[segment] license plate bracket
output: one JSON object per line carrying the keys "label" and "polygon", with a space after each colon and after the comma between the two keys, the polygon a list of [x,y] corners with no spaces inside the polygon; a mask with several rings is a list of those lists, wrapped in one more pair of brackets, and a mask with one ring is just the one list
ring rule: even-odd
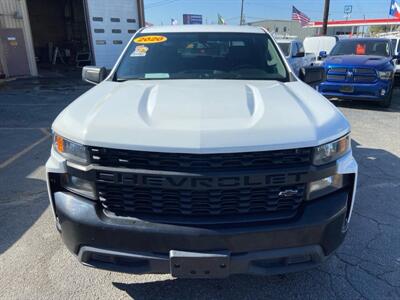
{"label": "license plate bracket", "polygon": [[208,253],[204,253],[170,250],[170,272],[173,277],[182,278],[223,278],[229,276],[230,262],[230,255],[228,252]]}
{"label": "license plate bracket", "polygon": [[345,85],[347,86],[343,86],[340,88],[340,92],[347,93],[353,93],[354,91],[354,87],[350,85]]}

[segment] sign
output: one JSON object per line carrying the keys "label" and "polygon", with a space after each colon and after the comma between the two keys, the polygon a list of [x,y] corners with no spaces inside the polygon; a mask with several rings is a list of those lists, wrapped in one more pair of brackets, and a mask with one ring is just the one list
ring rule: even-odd
{"label": "sign", "polygon": [[347,14],[351,14],[352,12],[352,5],[345,5],[344,8],[344,13]]}
{"label": "sign", "polygon": [[147,44],[159,43],[164,42],[167,40],[167,37],[164,36],[150,35],[148,36],[142,36],[134,39],[135,44],[136,43]]}
{"label": "sign", "polygon": [[183,14],[183,24],[202,24],[202,15],[188,14]]}

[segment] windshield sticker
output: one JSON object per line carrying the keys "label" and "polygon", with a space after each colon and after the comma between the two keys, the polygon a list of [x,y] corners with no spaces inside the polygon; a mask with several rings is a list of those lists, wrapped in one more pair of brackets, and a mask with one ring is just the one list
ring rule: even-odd
{"label": "windshield sticker", "polygon": [[147,52],[149,49],[149,48],[143,45],[138,45],[137,47],[136,45],[134,52],[132,52],[130,56],[133,57],[142,57],[146,56]]}
{"label": "windshield sticker", "polygon": [[146,73],[145,76],[146,79],[168,79],[170,77],[169,74],[170,73]]}
{"label": "windshield sticker", "polygon": [[366,45],[364,44],[357,44],[356,49],[356,54],[359,55],[365,55],[366,51]]}
{"label": "windshield sticker", "polygon": [[142,36],[134,39],[134,42],[137,43],[146,44],[161,43],[166,41],[167,39],[167,37],[163,36],[150,35],[148,36]]}

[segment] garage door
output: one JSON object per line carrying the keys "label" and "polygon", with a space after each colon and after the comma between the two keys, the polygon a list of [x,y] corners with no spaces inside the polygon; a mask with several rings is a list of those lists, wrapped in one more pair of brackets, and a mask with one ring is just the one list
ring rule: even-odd
{"label": "garage door", "polygon": [[138,18],[138,9],[136,0],[86,0],[87,4],[87,14],[91,36],[92,50],[94,57],[95,64],[98,66],[104,66],[107,68],[112,68],[125,46],[139,27]]}

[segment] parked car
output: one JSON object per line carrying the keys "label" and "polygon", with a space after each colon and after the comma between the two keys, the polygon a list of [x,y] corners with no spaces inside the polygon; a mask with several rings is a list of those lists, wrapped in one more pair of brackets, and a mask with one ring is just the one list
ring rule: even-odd
{"label": "parked car", "polygon": [[[338,37],[334,36],[317,36],[313,37],[306,37],[303,42],[305,51],[308,53],[312,53],[316,56],[316,60],[313,65],[321,65],[323,61],[327,54],[328,53],[332,50],[338,40]],[[321,52],[324,53],[322,58],[320,55]]]}
{"label": "parked car", "polygon": [[301,68],[313,65],[316,60],[316,56],[312,53],[306,53],[302,42],[298,40],[281,39],[276,41],[277,42],[293,70],[296,75],[299,76]]}
{"label": "parked car", "polygon": [[[376,102],[385,107],[389,107],[391,103],[394,84],[394,66],[393,59],[397,57],[393,55],[390,39],[368,38],[355,38],[351,39],[341,40],[337,43],[323,63],[326,73],[326,81],[319,85],[318,90],[325,96],[329,98],[338,98],[352,100],[364,100]],[[323,52],[320,56],[324,56]]]}
{"label": "parked car", "polygon": [[[387,37],[390,38],[392,45],[392,50],[394,55],[396,56],[400,56],[400,37],[396,36],[392,36],[394,37]],[[400,61],[397,59],[394,60],[395,70],[395,81],[397,87],[400,83]]]}
{"label": "parked car", "polygon": [[[270,274],[297,271],[315,266],[324,261],[340,246],[347,232],[354,202],[357,173],[357,164],[352,155],[349,124],[341,112],[324,97],[296,77],[271,36],[264,29],[250,26],[153,26],[139,30],[126,47],[111,73],[105,78],[105,68],[83,67],[83,79],[98,85],[81,96],[61,112],[52,125],[54,138],[50,157],[46,165],[49,196],[57,227],[67,248],[86,266],[131,273],[169,273],[176,277],[215,278],[239,273]],[[322,81],[324,68],[313,69],[311,77],[305,68],[305,81]]]}

